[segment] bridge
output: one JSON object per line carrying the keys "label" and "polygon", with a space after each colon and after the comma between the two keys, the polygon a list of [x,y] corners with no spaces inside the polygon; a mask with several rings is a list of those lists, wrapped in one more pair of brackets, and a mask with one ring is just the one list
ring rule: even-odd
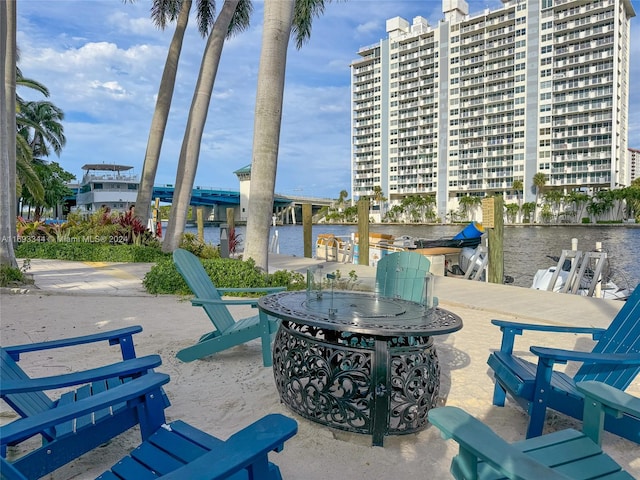
{"label": "bridge", "polygon": [[[195,187],[192,191],[190,205],[205,207],[205,218],[221,218],[221,212],[216,212],[219,207],[238,208],[241,204],[240,191],[209,187]],[[301,218],[301,214],[298,212],[303,204],[311,204],[314,214],[323,207],[332,205],[333,200],[326,198],[295,196],[284,195],[275,193],[274,198],[274,214],[280,223],[296,223],[296,217]],[[154,186],[152,198],[159,198],[162,203],[172,203],[174,190],[174,185],[165,185],[161,186]],[[244,215],[240,214],[241,220]]]}
{"label": "bridge", "polygon": [[[190,205],[195,206],[210,206],[219,205],[236,206],[240,204],[240,193],[237,191],[208,187],[197,187],[192,190]],[[282,208],[294,204],[301,205],[305,203],[310,203],[315,206],[328,206],[332,204],[332,199],[282,195],[276,193],[274,196],[274,208]],[[154,186],[153,191],[152,198],[159,198],[161,202],[171,203],[175,189],[173,185],[164,185],[162,186]]]}

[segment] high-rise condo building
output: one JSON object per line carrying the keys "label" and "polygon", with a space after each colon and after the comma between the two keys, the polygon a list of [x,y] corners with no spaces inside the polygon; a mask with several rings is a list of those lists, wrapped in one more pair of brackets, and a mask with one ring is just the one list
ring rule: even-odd
{"label": "high-rise condo building", "polygon": [[628,130],[630,19],[636,15],[629,0],[535,0],[505,1],[501,9],[470,15],[465,0],[443,0],[443,18],[434,26],[422,17],[415,17],[411,24],[400,16],[386,21],[388,37],[375,44],[361,48],[351,67],[352,111],[352,197],[384,195],[392,205],[411,195],[434,195],[440,220],[459,207],[458,198],[469,195],[483,197],[502,193],[506,202],[519,200],[532,203],[536,198],[536,184],[566,193],[576,190],[589,192],[629,185]]}

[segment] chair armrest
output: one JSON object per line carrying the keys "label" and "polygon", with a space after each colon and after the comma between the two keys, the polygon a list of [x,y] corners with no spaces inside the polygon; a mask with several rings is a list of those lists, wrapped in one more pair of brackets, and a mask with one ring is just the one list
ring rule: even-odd
{"label": "chair armrest", "polygon": [[550,480],[566,480],[567,477],[539,463],[510,444],[506,442],[486,425],[464,411],[456,407],[441,407],[432,409],[428,413],[428,421],[441,430],[443,438],[455,440],[459,444],[460,452],[456,460],[464,464],[463,470],[470,475],[477,469],[476,459],[483,460],[495,470],[508,478],[532,478]]}
{"label": "chair armrest", "polygon": [[584,352],[544,347],[532,346],[529,350],[539,357],[552,360],[557,363],[565,363],[568,361],[575,361],[587,363],[618,364],[631,365],[640,365],[640,353],[618,354],[602,353]]}
{"label": "chair armrest", "polygon": [[49,377],[15,380],[3,380],[0,384],[0,396],[12,394],[54,389],[77,385],[86,384],[95,381],[118,377],[126,377],[138,374],[142,374],[153,368],[158,367],[161,363],[161,358],[156,354],[124,361],[113,364],[83,371]]}
{"label": "chair armrest", "polygon": [[132,326],[119,329],[82,336],[28,344],[3,347],[6,352],[16,361],[19,361],[19,357],[21,353],[37,351],[93,343],[103,341],[108,341],[110,345],[120,344],[123,355],[123,359],[134,358],[135,354],[133,347],[133,334],[141,332],[142,326]]}
{"label": "chair armrest", "polygon": [[585,396],[585,400],[595,400],[601,403],[606,407],[618,413],[623,413],[635,417],[640,418],[640,399],[604,383],[595,381],[583,381],[576,384],[577,389]]}
{"label": "chair armrest", "polygon": [[3,445],[20,442],[47,429],[81,416],[110,406],[119,403],[143,399],[147,394],[162,395],[161,386],[169,382],[169,376],[161,373],[150,373],[141,377],[100,393],[84,398],[73,403],[67,404],[24,418],[18,419],[7,425],[0,427],[0,438]]}
{"label": "chair armrest", "polygon": [[259,293],[274,293],[288,290],[287,287],[261,287],[249,288],[251,287],[245,288],[226,288],[224,287],[220,288],[216,287],[217,291],[221,293],[233,292],[238,293],[250,293],[254,292]]}
{"label": "chair armrest", "polygon": [[[191,480],[218,479],[227,478],[236,472],[253,465],[263,469],[268,469],[267,456],[270,451],[281,451],[285,442],[297,433],[297,421],[279,414],[270,414],[233,435],[218,447],[184,466],[162,477],[163,480],[181,480],[187,478]],[[253,473],[258,478],[263,478],[259,473],[268,473],[259,471]]]}
{"label": "chair armrest", "polygon": [[534,324],[529,324],[493,319],[491,323],[503,329],[511,329],[516,331],[516,334],[522,334],[524,330],[538,331],[562,333],[570,333],[589,334],[593,335],[594,340],[597,340],[600,335],[606,331],[606,329],[593,327],[583,327],[561,326]]}
{"label": "chair armrest", "polygon": [[576,383],[577,390],[585,396],[583,415],[583,433],[599,445],[601,444],[606,414],[619,419],[626,415],[625,423],[628,422],[629,438],[636,443],[640,442],[640,430],[638,426],[640,422],[640,399],[632,396],[620,390],[601,382],[591,381],[585,381]]}
{"label": "chair armrest", "polygon": [[591,334],[593,339],[596,340],[607,330],[600,328],[561,326],[528,324],[492,319],[491,323],[500,327],[503,335],[501,342],[500,351],[508,354],[512,354],[516,335],[522,335],[524,330],[528,330],[546,332]]}
{"label": "chair armrest", "polygon": [[224,306],[233,305],[248,305],[257,306],[258,298],[250,298],[234,300],[218,299],[208,299],[196,298],[191,300],[192,306],[218,305],[226,305]]}

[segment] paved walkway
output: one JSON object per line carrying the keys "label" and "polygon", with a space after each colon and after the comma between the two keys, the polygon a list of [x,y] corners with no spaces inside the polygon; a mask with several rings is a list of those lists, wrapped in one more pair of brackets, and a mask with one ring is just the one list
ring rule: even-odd
{"label": "paved walkway", "polygon": [[[526,320],[535,320],[550,323],[571,323],[598,326],[612,318],[621,306],[620,302],[545,292],[508,285],[499,285],[448,277],[436,277],[435,294],[443,304],[494,312],[496,316],[507,315]],[[120,263],[80,262],[33,259],[28,273],[33,276],[35,285],[21,290],[36,290],[53,294],[140,296],[148,295],[140,281],[153,265],[146,263]],[[287,270],[305,273],[310,266],[321,265],[326,272],[339,271],[344,278],[352,271],[362,280],[375,278],[375,267],[338,263],[292,256],[271,254],[269,258],[269,271]]]}

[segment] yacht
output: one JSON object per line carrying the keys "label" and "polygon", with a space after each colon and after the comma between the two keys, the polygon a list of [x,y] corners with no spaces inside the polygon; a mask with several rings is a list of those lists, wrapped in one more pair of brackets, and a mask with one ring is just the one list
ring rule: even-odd
{"label": "yacht", "polygon": [[81,181],[77,198],[77,207],[80,212],[90,213],[106,207],[112,211],[126,211],[130,206],[135,204],[139,185],[139,176],[129,172],[134,168],[132,166],[101,163],[103,164],[86,164],[82,168],[85,172]]}

